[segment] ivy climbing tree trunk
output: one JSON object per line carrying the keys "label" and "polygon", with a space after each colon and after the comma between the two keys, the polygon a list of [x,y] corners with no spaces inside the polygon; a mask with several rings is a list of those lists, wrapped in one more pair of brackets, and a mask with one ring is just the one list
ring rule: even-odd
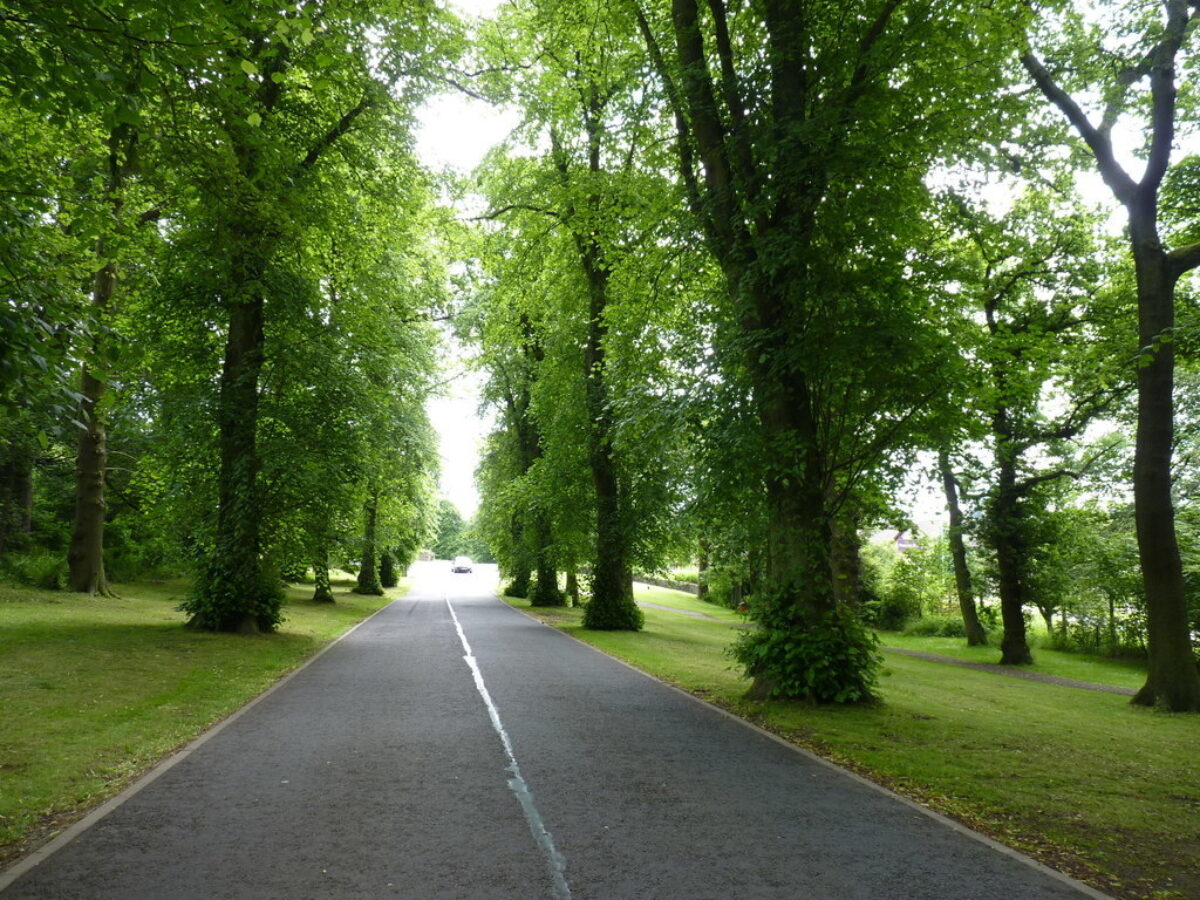
{"label": "ivy climbing tree trunk", "polygon": [[605,338],[607,333],[605,314],[608,301],[609,272],[602,262],[599,248],[589,238],[576,234],[581,260],[587,280],[589,303],[584,362],[588,419],[588,460],[591,471],[596,503],[596,547],[592,578],[592,593],[584,614],[585,628],[640,630],[643,618],[634,600],[628,542],[622,505],[621,488],[613,453],[611,433],[612,425],[605,380],[606,364]]}
{"label": "ivy climbing tree trunk", "polygon": [[314,593],[312,598],[313,602],[322,603],[335,603],[331,585],[328,561],[328,548],[323,545],[313,554],[312,565],[314,573]]}
{"label": "ivy climbing tree trunk", "polygon": [[955,577],[956,592],[969,646],[983,646],[987,644],[987,635],[978,616],[963,536],[963,516],[958,497],[958,486],[950,462],[949,454],[944,450],[939,452],[938,463],[949,516],[948,540]]}
{"label": "ivy climbing tree trunk", "polygon": [[383,589],[380,583],[376,561],[376,541],[378,522],[378,508],[379,496],[378,489],[372,486],[364,506],[364,532],[362,550],[362,557],[354,593],[368,595],[383,595]]}

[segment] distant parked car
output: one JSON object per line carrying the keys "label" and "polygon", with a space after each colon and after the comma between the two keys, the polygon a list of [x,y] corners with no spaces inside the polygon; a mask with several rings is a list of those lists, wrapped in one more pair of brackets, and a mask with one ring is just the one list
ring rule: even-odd
{"label": "distant parked car", "polygon": [[452,573],[472,573],[473,562],[469,557],[463,556],[459,556],[454,559],[451,568]]}

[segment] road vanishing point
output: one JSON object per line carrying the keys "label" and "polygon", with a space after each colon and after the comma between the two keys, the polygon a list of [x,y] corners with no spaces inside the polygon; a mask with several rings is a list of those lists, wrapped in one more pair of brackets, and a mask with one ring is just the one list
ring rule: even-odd
{"label": "road vanishing point", "polygon": [[918,898],[1031,900],[1103,896],[622,664],[512,609],[494,595],[494,570],[452,576],[447,563],[416,564],[412,592],[372,616],[308,665],[0,878],[1,900],[80,898],[510,898],[721,898],[812,898]]}

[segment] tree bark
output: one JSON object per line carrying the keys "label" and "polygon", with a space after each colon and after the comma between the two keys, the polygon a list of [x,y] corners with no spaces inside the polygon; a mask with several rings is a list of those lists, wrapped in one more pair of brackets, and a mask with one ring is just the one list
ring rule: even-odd
{"label": "tree bark", "polygon": [[831,548],[831,561],[835,603],[858,608],[861,602],[862,573],[861,564],[861,543],[858,532],[857,516],[844,513],[832,519]]}
{"label": "tree bark", "polygon": [[335,602],[332,590],[329,572],[328,557],[328,549],[323,545],[313,554],[312,565],[314,573],[314,593],[312,598],[313,602],[322,603],[331,603]]}
{"label": "tree bark", "polygon": [[381,587],[386,588],[396,587],[398,583],[394,557],[390,552],[385,550],[380,556],[379,575],[379,582]]}
{"label": "tree bark", "polygon": [[378,520],[378,489],[372,488],[364,505],[364,529],[362,558],[354,593],[368,595],[382,595],[384,591],[380,584],[376,562],[376,540]]}
{"label": "tree bark", "polygon": [[582,239],[580,253],[589,289],[589,315],[584,356],[584,370],[588,419],[588,459],[593,479],[596,508],[596,546],[592,575],[592,593],[584,614],[585,628],[639,630],[643,619],[633,597],[632,577],[620,486],[611,440],[611,416],[607,399],[605,338],[607,334],[605,315],[608,299],[608,272],[600,260],[599,249],[589,239]]}
{"label": "tree bark", "polygon": [[948,540],[955,576],[956,592],[969,646],[983,646],[987,644],[987,635],[979,619],[972,584],[963,537],[963,517],[958,496],[957,483],[950,465],[949,454],[944,450],[939,453],[939,466],[949,517]]}
{"label": "tree bark", "polygon": [[1023,610],[1025,601],[1025,549],[1023,544],[1015,461],[1008,449],[1004,429],[997,428],[998,480],[990,511],[989,535],[996,557],[1003,634],[1001,642],[1001,665],[1028,665],[1034,662],[1028,644]]}
{"label": "tree bark", "polygon": [[569,599],[572,606],[577,607],[580,603],[580,596],[576,569],[573,566],[568,569],[566,576],[566,595]]}
{"label": "tree bark", "polygon": [[[77,437],[75,507],[68,553],[68,588],[73,591],[110,596],[104,565],[103,547],[106,514],[105,485],[107,462],[107,428],[102,404],[106,386],[85,360],[80,377],[80,391],[83,397],[80,410],[81,428]],[[133,136],[128,125],[117,125],[109,134],[105,199],[112,212],[114,222],[119,223],[124,202],[123,193],[126,171],[133,144]],[[101,324],[93,333],[91,350],[93,359],[103,354],[105,340],[103,322],[112,305],[117,286],[117,263],[111,259],[105,261],[93,278],[91,305]],[[111,243],[101,236],[96,242],[97,257],[104,259]]]}
{"label": "tree bark", "polygon": [[1174,328],[1174,279],[1159,243],[1153,209],[1134,207],[1129,210],[1138,289],[1140,347],[1155,348],[1138,372],[1138,416],[1133,479],[1136,531],[1147,603],[1148,661],[1147,681],[1134,697],[1134,704],[1152,706],[1160,703],[1175,711],[1200,711],[1200,678],[1191,639],[1187,601],[1178,546],[1171,489],[1171,463],[1173,440],[1173,403],[1174,343],[1162,340]]}

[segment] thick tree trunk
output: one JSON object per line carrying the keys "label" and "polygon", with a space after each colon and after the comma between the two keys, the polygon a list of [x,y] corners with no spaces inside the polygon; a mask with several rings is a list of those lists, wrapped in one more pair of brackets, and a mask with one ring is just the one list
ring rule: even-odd
{"label": "thick tree trunk", "polygon": [[1002,439],[998,451],[999,473],[996,494],[991,505],[990,537],[996,557],[1003,635],[1001,643],[1001,665],[1028,665],[1034,662],[1027,641],[1025,620],[1023,615],[1025,586],[1024,548],[1022,539],[1015,464],[1010,453],[1006,453]]}
{"label": "thick tree trunk", "polygon": [[364,529],[362,558],[354,593],[368,595],[382,595],[384,592],[379,580],[376,562],[376,540],[378,521],[378,492],[372,489],[364,506]]}
{"label": "thick tree trunk", "polygon": [[580,597],[577,572],[573,565],[568,570],[566,576],[566,596],[569,598],[571,606],[577,607],[580,603]]}
{"label": "thick tree trunk", "polygon": [[549,519],[545,512],[538,510],[535,514],[535,523],[534,532],[535,536],[536,582],[531,600],[532,605],[544,607],[558,607],[566,605],[566,600],[558,585],[558,574],[553,554],[552,533]]}
{"label": "thick tree trunk", "polygon": [[276,627],[264,607],[264,575],[260,553],[261,547],[257,449],[258,389],[264,351],[264,300],[259,281],[265,262],[243,258],[235,268],[234,279],[243,290],[241,299],[231,301],[217,416],[219,433],[218,512],[214,553],[201,588],[206,605],[194,625],[207,630],[249,632]]}
{"label": "thick tree trunk", "polygon": [[398,580],[395,563],[395,559],[391,553],[385,550],[381,553],[379,569],[379,582],[382,588],[392,588],[397,586]]}
{"label": "thick tree trunk", "polygon": [[832,519],[831,546],[831,561],[835,602],[846,606],[859,607],[861,599],[861,542],[859,537],[857,517],[852,515],[841,515]]}
{"label": "thick tree trunk", "polygon": [[314,573],[314,593],[312,598],[313,602],[324,603],[331,603],[335,602],[332,590],[329,572],[328,557],[328,549],[323,546],[313,554],[312,565]]}
{"label": "thick tree trunk", "polygon": [[70,590],[92,594],[110,595],[104,566],[103,543],[106,512],[105,483],[107,454],[106,443],[106,427],[100,405],[104,392],[104,383],[94,377],[85,365],[81,379],[81,392],[84,397],[81,413],[86,428],[80,429],[77,440],[75,506],[72,532],[68,552],[68,586]]}
{"label": "thick tree trunk", "polygon": [[1161,704],[1174,711],[1200,711],[1200,678],[1191,639],[1187,605],[1171,495],[1171,462],[1173,439],[1173,342],[1161,340],[1174,326],[1174,284],[1158,240],[1152,212],[1131,210],[1131,229],[1138,286],[1140,347],[1156,347],[1148,362],[1138,370],[1138,418],[1133,477],[1136,528],[1147,607],[1148,653],[1148,678],[1132,701],[1143,706]]}
{"label": "thick tree trunk", "polygon": [[532,569],[522,561],[511,573],[511,580],[506,592],[508,596],[519,598],[528,598],[530,594],[532,585]]}
{"label": "thick tree trunk", "polygon": [[978,616],[963,536],[963,517],[958,497],[957,483],[950,465],[949,454],[942,450],[939,454],[939,466],[949,517],[948,540],[955,576],[956,593],[969,646],[983,646],[987,644],[987,636]]}
{"label": "thick tree trunk", "polygon": [[619,479],[611,441],[611,415],[607,400],[605,339],[607,334],[605,316],[608,299],[608,272],[600,261],[599,250],[589,241],[583,241],[581,256],[589,288],[589,316],[584,358],[584,376],[586,380],[586,403],[590,426],[588,430],[588,457],[594,488],[596,508],[596,547],[592,573],[592,593],[584,614],[585,627],[596,629],[616,629],[639,630],[642,624],[642,614],[634,602],[628,540]]}
{"label": "thick tree trunk", "polygon": [[[107,462],[107,433],[102,403],[106,387],[85,360],[80,377],[81,406],[80,416],[83,426],[77,438],[75,508],[68,552],[68,586],[72,591],[109,595],[103,555],[106,510],[105,485]],[[122,194],[133,141],[128,125],[115,126],[109,136],[108,171],[105,196],[115,221],[119,222],[124,202]],[[94,358],[100,357],[104,348],[104,321],[111,307],[117,286],[117,268],[115,260],[107,260],[93,277],[91,305],[101,324],[93,334],[91,351]],[[109,248],[109,241],[102,237],[96,240],[97,255],[103,260]]]}

